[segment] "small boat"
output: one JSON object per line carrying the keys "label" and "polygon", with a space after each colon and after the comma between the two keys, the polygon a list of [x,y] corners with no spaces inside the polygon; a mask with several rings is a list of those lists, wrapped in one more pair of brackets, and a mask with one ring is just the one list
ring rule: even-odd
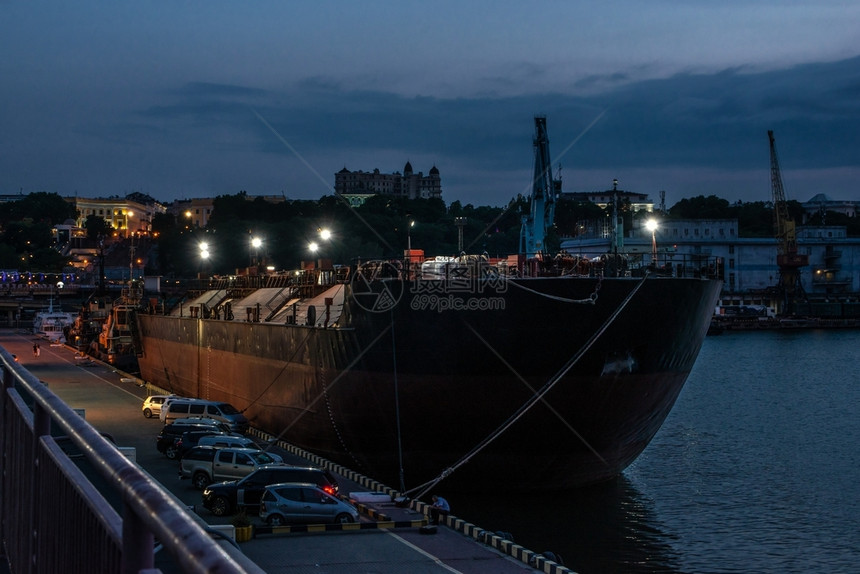
{"label": "small boat", "polygon": [[53,300],[51,297],[48,309],[43,311],[37,312],[33,321],[33,333],[52,342],[65,343],[65,330],[73,324],[76,318],[73,313],[59,311],[55,311],[53,305]]}

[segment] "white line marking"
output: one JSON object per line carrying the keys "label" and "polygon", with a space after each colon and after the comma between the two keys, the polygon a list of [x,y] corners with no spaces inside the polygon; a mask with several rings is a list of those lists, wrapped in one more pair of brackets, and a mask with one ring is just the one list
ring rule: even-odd
{"label": "white line marking", "polygon": [[453,573],[459,574],[463,574],[462,572],[447,565],[438,558],[409,542],[404,539],[390,530],[385,530],[385,532],[413,550],[425,556],[441,567]]}

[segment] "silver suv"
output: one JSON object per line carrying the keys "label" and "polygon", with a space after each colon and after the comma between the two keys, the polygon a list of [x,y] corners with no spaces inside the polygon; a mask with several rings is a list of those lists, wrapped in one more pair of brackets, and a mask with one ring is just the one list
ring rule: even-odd
{"label": "silver suv", "polygon": [[315,484],[309,483],[281,483],[266,486],[261,500],[259,515],[264,521],[273,526],[279,526],[289,523],[351,523],[359,520],[359,513],[354,506],[335,497],[325,492]]}
{"label": "silver suv", "polygon": [[261,451],[257,449],[241,448],[219,448],[198,445],[190,449],[181,459],[179,476],[183,479],[190,478],[194,487],[202,490],[210,484],[216,481],[235,480],[246,476],[264,465],[270,465],[284,462],[279,456]]}

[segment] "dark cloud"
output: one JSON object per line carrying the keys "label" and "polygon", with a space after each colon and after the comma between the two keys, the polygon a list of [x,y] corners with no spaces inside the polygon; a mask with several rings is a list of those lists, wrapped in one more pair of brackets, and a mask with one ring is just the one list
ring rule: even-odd
{"label": "dark cloud", "polygon": [[[853,195],[860,157],[860,58],[759,72],[740,67],[711,74],[682,73],[665,79],[631,82],[625,73],[591,76],[579,84],[604,91],[585,95],[547,94],[458,98],[410,97],[382,91],[345,89],[343,82],[317,75],[284,89],[193,81],[128,104],[116,103],[100,115],[78,117],[73,129],[79,139],[74,149],[60,136],[63,174],[50,174],[53,166],[39,150],[26,150],[0,160],[6,191],[18,191],[17,180],[44,169],[44,189],[66,193],[72,188],[84,195],[109,195],[137,189],[166,201],[178,196],[214,195],[242,190],[260,194],[285,192],[292,197],[318,197],[330,191],[336,171],[342,168],[394,171],[411,161],[416,170],[441,169],[445,199],[476,203],[504,204],[513,196],[528,190],[532,158],[533,115],[547,115],[554,162],[563,164],[566,189],[581,191],[609,185],[612,177],[623,178],[628,189],[654,194],[661,189],[672,189],[677,198],[709,192],[729,198],[759,196],[769,168],[767,130],[775,130],[783,169],[794,177],[796,198],[821,191],[841,199]],[[50,151],[51,143],[45,137],[42,144]]]}

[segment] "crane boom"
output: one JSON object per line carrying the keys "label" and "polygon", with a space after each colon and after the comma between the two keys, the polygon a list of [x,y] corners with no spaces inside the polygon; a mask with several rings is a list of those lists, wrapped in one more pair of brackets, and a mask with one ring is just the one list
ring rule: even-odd
{"label": "crane boom", "polygon": [[556,198],[560,190],[560,181],[553,180],[546,123],[546,118],[542,116],[535,116],[535,133],[534,142],[535,152],[534,173],[530,203],[530,212],[528,216],[524,216],[521,237],[520,253],[527,258],[534,258],[545,252],[545,242],[547,232],[554,223],[554,214]]}
{"label": "crane boom", "polygon": [[798,253],[797,242],[795,228],[795,222],[790,218],[783,186],[774,137],[772,130],[768,130],[768,134],[770,146],[771,181],[774,220],[774,230],[778,245],[777,262],[779,270],[779,282],[778,287],[787,308],[789,301],[797,295],[803,295],[802,285],[800,281],[800,267],[808,265],[808,255]]}

